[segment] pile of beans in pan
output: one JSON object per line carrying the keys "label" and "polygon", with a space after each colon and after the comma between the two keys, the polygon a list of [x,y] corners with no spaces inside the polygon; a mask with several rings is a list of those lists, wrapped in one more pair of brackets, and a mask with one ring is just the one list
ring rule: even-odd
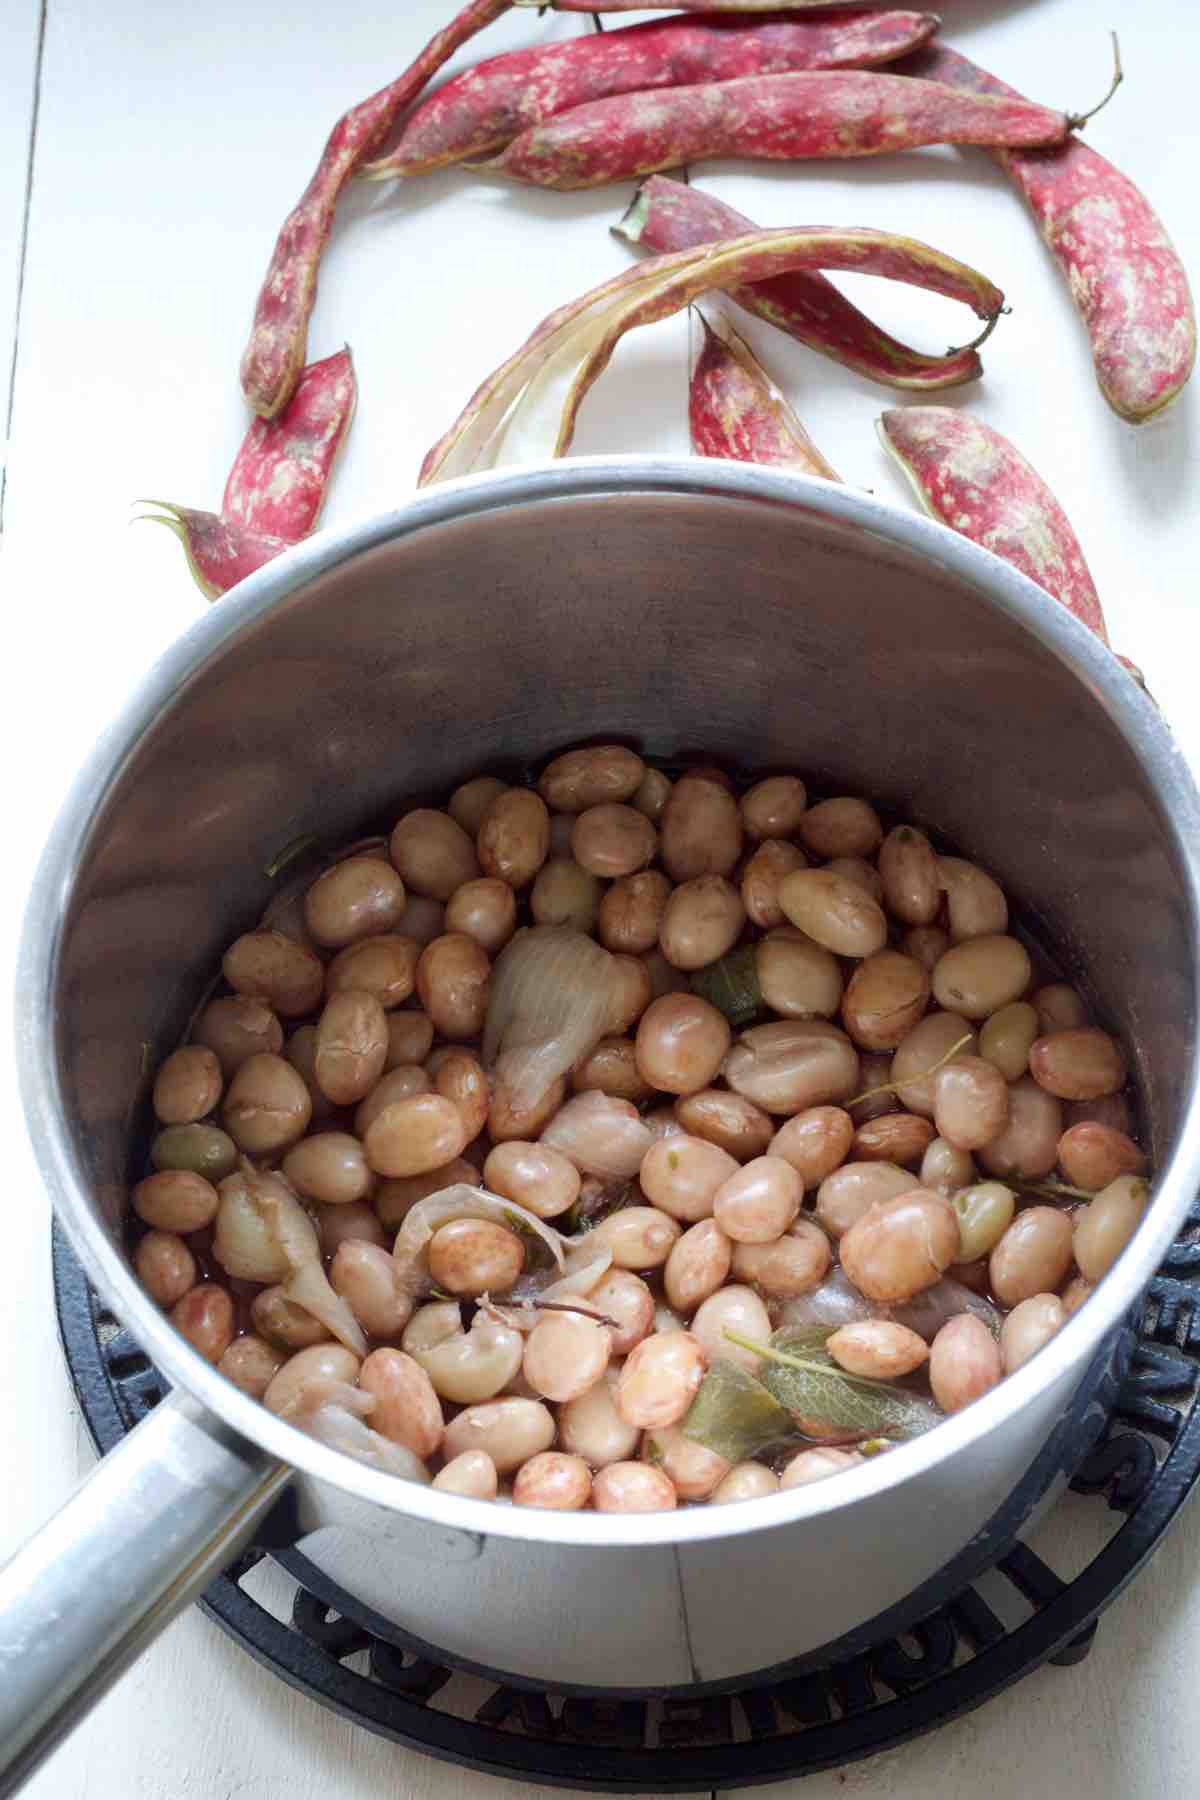
{"label": "pile of beans in pan", "polygon": [[1149,1202],[1121,1045],[1090,1020],[1086,1002],[1011,931],[1006,897],[991,875],[854,796],[810,800],[799,776],[771,775],[740,793],[718,768],[692,767],[672,780],[625,747],[569,750],[527,787],[481,775],[456,789],[444,810],[407,810],[390,833],[320,862],[225,953],[221,979],[155,1077],[151,1172],[132,1190],[140,1280],[198,1352],[271,1411],[371,1466],[457,1494],[543,1508],[636,1512],[765,1496],[852,1468],[969,1405],[1041,1351],[1118,1259]]}

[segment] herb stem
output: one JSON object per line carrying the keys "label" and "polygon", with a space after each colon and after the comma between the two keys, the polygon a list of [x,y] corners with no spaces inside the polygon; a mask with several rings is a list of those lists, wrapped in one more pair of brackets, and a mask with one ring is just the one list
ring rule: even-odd
{"label": "herb stem", "polygon": [[1022,1191],[1033,1192],[1051,1198],[1070,1198],[1083,1200],[1089,1202],[1095,1198],[1095,1193],[1051,1179],[1038,1182],[1015,1181]]}
{"label": "herb stem", "polygon": [[905,1077],[902,1081],[893,1081],[863,1092],[843,1103],[846,1110],[878,1095],[897,1091],[900,1086],[913,1084],[935,1074],[951,1060],[971,1039],[974,1034],[969,1032],[961,1038],[930,1068]]}
{"label": "herb stem", "polygon": [[910,1399],[909,1392],[892,1384],[869,1377],[852,1374],[831,1361],[827,1364],[817,1363],[769,1345],[763,1345],[725,1327],[722,1334],[727,1340],[763,1358],[803,1372],[836,1379],[850,1384],[864,1387],[871,1391],[887,1393]]}

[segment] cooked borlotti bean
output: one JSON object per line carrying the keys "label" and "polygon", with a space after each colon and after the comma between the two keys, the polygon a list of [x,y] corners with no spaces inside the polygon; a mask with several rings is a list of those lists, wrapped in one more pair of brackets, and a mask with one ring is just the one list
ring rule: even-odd
{"label": "cooked borlotti bean", "polygon": [[392,863],[379,856],[351,856],[331,867],[310,886],[304,902],[305,925],[314,941],[327,949],[340,949],[360,938],[397,929],[407,901],[403,881]]}
{"label": "cooked borlotti bean", "polygon": [[938,857],[937,862],[938,884],[945,894],[951,942],[959,943],[979,937],[1005,933],[1008,925],[1008,907],[1003,891],[990,875],[973,863],[956,857]]}
{"label": "cooked borlotti bean", "polygon": [[581,1457],[546,1450],[535,1455],[525,1462],[517,1472],[513,1485],[513,1504],[551,1510],[578,1510],[587,1505],[591,1494],[592,1476],[587,1464]]}
{"label": "cooked borlotti bean", "polygon": [[891,1199],[912,1192],[915,1184],[908,1171],[891,1164],[875,1162],[846,1162],[830,1173],[818,1186],[816,1201],[816,1218],[832,1238],[840,1238],[878,1201]]}
{"label": "cooked borlotti bean", "polygon": [[1015,1081],[1028,1071],[1031,1048],[1040,1031],[1037,1013],[1031,1003],[1015,1001],[995,1012],[984,1022],[979,1035],[979,1055],[996,1066],[1007,1081]]}
{"label": "cooked borlotti bean", "polygon": [[682,1130],[716,1144],[740,1161],[746,1161],[765,1152],[775,1134],[775,1124],[768,1114],[743,1097],[727,1090],[709,1088],[680,1098],[674,1107],[674,1116]]}
{"label": "cooked borlotti bean", "polygon": [[990,1272],[992,1291],[1003,1306],[1012,1307],[1023,1300],[1058,1287],[1070,1269],[1073,1253],[1072,1221],[1067,1214],[1051,1206],[1036,1206],[1019,1213],[991,1251]]}
{"label": "cooked borlotti bean", "polygon": [[[513,890],[506,882],[494,877],[483,877],[464,884],[455,891],[446,905],[444,919],[445,933],[466,936],[474,940],[489,957],[495,956],[514,934],[517,924],[517,905]],[[595,901],[588,907],[589,889],[595,885],[585,877],[581,884],[569,876],[567,881],[557,879],[553,895],[543,890],[541,904],[543,916],[538,913],[539,896],[536,883],[531,900],[535,918],[544,923],[569,923],[578,918],[582,905],[587,917],[594,917]],[[573,870],[574,864],[547,864],[541,875],[551,869]]]}
{"label": "cooked borlotti bean", "polygon": [[326,994],[331,997],[345,989],[373,994],[386,1012],[403,1004],[413,992],[422,945],[415,937],[403,934],[383,934],[358,941],[338,953],[325,972]]}
{"label": "cooked borlotti bean", "polygon": [[1107,1273],[1133,1235],[1149,1203],[1150,1193],[1148,1184],[1137,1176],[1120,1175],[1105,1187],[1076,1218],[1074,1224],[1074,1256],[1080,1272],[1088,1281],[1097,1282]]}
{"label": "cooked borlotti bean", "polygon": [[800,1217],[782,1235],[769,1243],[737,1243],[733,1248],[732,1271],[736,1281],[747,1283],[772,1299],[792,1299],[816,1289],[828,1271],[832,1254],[829,1236],[808,1218]]}
{"label": "cooked borlotti bean", "polygon": [[609,950],[620,954],[641,955],[658,945],[660,924],[673,885],[660,870],[649,869],[615,880],[599,900],[596,916],[597,934],[601,943]]}
{"label": "cooked borlotti bean", "polygon": [[959,1224],[949,1203],[925,1189],[913,1189],[889,1199],[875,1201],[847,1231],[840,1244],[841,1263],[852,1284],[870,1299],[883,1302],[904,1301],[933,1284],[960,1255]]}
{"label": "cooked borlotti bean", "polygon": [[819,944],[840,956],[865,958],[883,949],[887,938],[887,922],[882,908],[857,883],[819,869],[807,869],[786,876],[778,889],[779,904],[787,919]]}
{"label": "cooked borlotti bean", "polygon": [[995,1387],[1004,1373],[1000,1347],[983,1322],[969,1312],[947,1320],[935,1337],[929,1351],[929,1379],[935,1400],[947,1414],[957,1412]]}
{"label": "cooked borlotti bean", "polygon": [[777,1130],[767,1146],[771,1154],[789,1161],[801,1176],[807,1189],[817,1186],[846,1160],[855,1134],[853,1121],[848,1112],[836,1106],[819,1106],[805,1109],[795,1114]]}
{"label": "cooked borlotti bean", "polygon": [[547,806],[553,811],[578,814],[593,806],[608,802],[622,803],[634,798],[646,772],[642,758],[633,751],[621,745],[605,745],[569,751],[550,762],[539,779],[538,789]]}
{"label": "cooked borlotti bean", "polygon": [[282,1163],[283,1173],[300,1194],[318,1202],[333,1205],[362,1200],[371,1190],[374,1179],[359,1138],[349,1133],[331,1131],[308,1136],[295,1145],[285,1156]]}
{"label": "cooked borlotti bean", "polygon": [[209,1048],[217,1057],[224,1077],[227,1081],[249,1056],[263,1052],[275,1054],[283,1049],[284,1033],[279,1020],[266,1001],[238,993],[211,1000],[196,1019],[192,1035],[194,1044]]}
{"label": "cooked borlotti bean", "polygon": [[768,1155],[755,1159],[731,1175],[718,1189],[713,1197],[713,1216],[726,1235],[739,1244],[764,1245],[777,1241],[797,1218],[803,1198],[804,1184],[797,1172],[785,1159]]}
{"label": "cooked borlotti bean", "polygon": [[765,1004],[781,1017],[801,1019],[833,1018],[843,1000],[843,979],[841,969],[834,955],[792,928],[772,931],[756,945],[755,964],[758,983]]}
{"label": "cooked borlotti bean", "polygon": [[733,1255],[733,1243],[714,1218],[703,1218],[685,1231],[672,1248],[664,1269],[664,1289],[671,1306],[682,1315],[693,1313],[702,1302],[722,1286],[729,1272]]}
{"label": "cooked borlotti bean", "polygon": [[779,888],[787,876],[808,866],[808,859],[798,847],[782,839],[771,838],[760,843],[743,867],[740,892],[747,916],[752,924],[768,930],[782,926],[785,922],[785,915],[779,901]]}
{"label": "cooked borlotti bean", "polygon": [[182,1046],[167,1058],[157,1074],[153,1091],[153,1106],[157,1118],[164,1126],[195,1123],[214,1110],[220,1098],[223,1082],[220,1062],[214,1051],[199,1045]]}
{"label": "cooked borlotti bean", "polygon": [[867,1121],[857,1127],[851,1146],[851,1155],[859,1161],[882,1161],[911,1168],[919,1163],[934,1137],[934,1127],[929,1121],[917,1115],[900,1112],[893,1112]]}
{"label": "cooked borlotti bean", "polygon": [[196,1285],[197,1267],[193,1254],[180,1235],[160,1230],[151,1230],[139,1241],[134,1258],[135,1267],[142,1284],[160,1306],[170,1309]]}
{"label": "cooked borlotti bean", "polygon": [[1125,1052],[1038,950],[1036,972],[995,876],[853,794],[810,802],[804,772],[777,771],[743,789],[717,764],[695,762],[673,780],[625,745],[597,744],[551,758],[534,784],[480,774],[457,785],[446,806],[401,811],[389,840],[362,838],[269,902],[259,927],[234,939],[188,1037],[155,1071],[150,1154],[131,1190],[130,1258],[147,1292],[201,1355],[296,1428],[441,1493],[550,1511],[642,1512],[761,1498],[861,1467],[867,1458],[831,1413],[780,1403],[787,1359],[865,1404],[875,1383],[909,1395],[916,1430],[970,1405],[1037,1354],[1100,1284],[1135,1232],[1151,1198]]}
{"label": "cooked borlotti bean", "polygon": [[391,860],[407,886],[417,893],[445,902],[464,884],[479,877],[480,871],[473,842],[461,825],[448,815],[431,809],[418,809],[403,816],[392,831],[389,848]]}
{"label": "cooked borlotti bean", "polygon": [[1009,1115],[1009,1091],[1002,1072],[982,1057],[964,1056],[948,1063],[933,1079],[934,1119],[939,1135],[955,1148],[973,1152],[993,1141],[1007,1124]]}
{"label": "cooked borlotti bean", "polygon": [[852,1322],[839,1328],[826,1341],[826,1348],[835,1361],[849,1373],[881,1380],[893,1380],[911,1373],[928,1360],[929,1350],[923,1338],[907,1327],[892,1321],[878,1319]]}
{"label": "cooked borlotti bean", "polygon": [[302,1076],[281,1057],[260,1053],[247,1059],[239,1068],[225,1094],[222,1110],[223,1123],[240,1150],[250,1155],[271,1155],[282,1151],[303,1136],[312,1115],[311,1097]]}
{"label": "cooked borlotti bean", "polygon": [[236,1326],[233,1301],[227,1290],[216,1283],[203,1283],[190,1289],[170,1311],[171,1321],[197,1352],[211,1363],[218,1364],[234,1340]]}
{"label": "cooked borlotti bean", "polygon": [[1061,1103],[1041,1088],[1027,1075],[1008,1086],[1008,1121],[999,1133],[978,1151],[978,1158],[985,1171],[1001,1178],[1037,1180],[1049,1174],[1055,1164],[1063,1124]]}
{"label": "cooked borlotti bean", "polygon": [[633,875],[646,868],[653,861],[657,846],[657,834],[653,825],[645,815],[632,806],[606,803],[585,810],[578,816],[572,834],[572,854],[581,868],[596,879],[615,880]]}
{"label": "cooked borlotti bean", "polygon": [[1125,1062],[1119,1046],[1110,1035],[1093,1027],[1081,1027],[1052,1033],[1036,1040],[1029,1052],[1029,1070],[1035,1081],[1048,1092],[1066,1100],[1093,1100],[1116,1092],[1123,1086],[1126,1076]]}
{"label": "cooked borlotti bean", "polygon": [[639,1180],[643,1193],[653,1206],[683,1222],[693,1222],[712,1215],[716,1195],[730,1178],[739,1173],[739,1166],[731,1155],[715,1144],[680,1133],[660,1139],[650,1146],[640,1167]]}
{"label": "cooked borlotti bean", "polygon": [[675,782],[662,816],[660,828],[660,853],[665,870],[674,882],[683,882],[707,873],[730,876],[741,852],[743,834],[737,801],[724,785],[703,775],[688,774]]}
{"label": "cooked borlotti bean", "polygon": [[925,1013],[930,993],[929,975],[919,963],[897,951],[883,950],[863,960],[853,974],[842,999],[842,1016],[849,1035],[862,1048],[875,1051],[895,1050]]}
{"label": "cooked borlotti bean", "polygon": [[940,900],[938,861],[926,836],[912,825],[899,825],[889,832],[880,845],[877,861],[886,909],[896,921],[918,927],[929,926],[937,916]]}
{"label": "cooked borlotti bean", "polygon": [[790,774],[766,777],[754,785],[742,797],[740,805],[742,822],[747,836],[756,841],[787,838],[797,831],[804,816],[807,803],[807,794],[804,782]]}
{"label": "cooked borlotti bean", "polygon": [[826,860],[852,856],[867,857],[874,855],[881,843],[883,834],[878,815],[869,803],[854,797],[838,797],[814,804],[801,816],[798,829],[801,841],[810,854]]}
{"label": "cooked borlotti bean", "polygon": [[1063,1302],[1057,1295],[1047,1293],[1032,1296],[1018,1303],[1005,1320],[1000,1337],[1000,1347],[1005,1374],[1012,1374],[1049,1342],[1065,1322],[1067,1315]]}
{"label": "cooked borlotti bean", "polygon": [[727,1021],[716,1008],[696,994],[666,994],[652,1001],[642,1014],[635,1039],[637,1067],[647,1083],[664,1092],[681,1095],[697,1093],[714,1079],[730,1046],[731,1034]]}
{"label": "cooked borlotti bean", "polygon": [[616,1405],[623,1418],[645,1430],[675,1424],[687,1411],[702,1380],[707,1357],[703,1345],[693,1334],[679,1329],[658,1332],[640,1342],[626,1359],[616,1389]]}
{"label": "cooked borlotti bean", "polygon": [[1057,1147],[1057,1159],[1067,1183],[1094,1192],[1105,1186],[1122,1174],[1139,1174],[1145,1167],[1146,1158],[1127,1134],[1105,1124],[1083,1121],[1065,1131]]}
{"label": "cooked borlotti bean", "polygon": [[324,983],[324,968],[314,953],[281,933],[269,929],[247,933],[235,942],[226,953],[222,966],[225,979],[237,994],[265,1000],[281,1018],[301,1017],[313,1011],[320,999]]}
{"label": "cooked borlotti bean", "polygon": [[939,961],[932,973],[933,994],[939,1005],[973,1020],[983,1019],[1021,996],[1029,985],[1032,969],[1027,951],[1017,939],[999,934],[979,936],[953,946]]}
{"label": "cooked borlotti bean", "polygon": [[674,889],[663,908],[659,929],[659,945],[665,957],[674,967],[689,971],[702,968],[716,961],[738,941],[745,923],[745,911],[737,889],[720,875],[704,875],[682,883]]}
{"label": "cooked borlotti bean", "polygon": [[723,1071],[730,1088],[771,1114],[788,1116],[814,1106],[845,1100],[853,1093],[859,1074],[859,1058],[846,1033],[823,1020],[778,1022],[754,1027],[742,1034],[724,1060]]}
{"label": "cooked borlotti bean", "polygon": [[938,1070],[955,1058],[975,1054],[976,1036],[972,1027],[961,1014],[947,1011],[929,1014],[916,1025],[897,1049],[892,1059],[890,1074],[897,1099],[905,1110],[932,1118],[935,1110],[935,1081]]}

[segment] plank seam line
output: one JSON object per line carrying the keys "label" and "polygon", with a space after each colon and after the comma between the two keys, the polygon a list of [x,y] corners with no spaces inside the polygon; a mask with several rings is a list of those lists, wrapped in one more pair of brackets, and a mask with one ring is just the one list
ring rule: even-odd
{"label": "plank seam line", "polygon": [[40,108],[48,7],[48,0],[40,0],[33,80],[33,93],[26,161],[25,184],[19,245],[17,282],[6,416],[5,421],[3,459],[0,463],[0,538],[3,534],[8,467],[11,450],[21,323],[31,215],[35,155]]}

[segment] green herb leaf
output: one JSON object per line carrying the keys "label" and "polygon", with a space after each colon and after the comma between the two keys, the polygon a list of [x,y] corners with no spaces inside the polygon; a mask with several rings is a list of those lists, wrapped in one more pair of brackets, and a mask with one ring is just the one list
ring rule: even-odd
{"label": "green herb leaf", "polygon": [[758,979],[755,946],[749,945],[735,950],[692,975],[690,981],[692,990],[718,1009],[736,1029],[751,1023],[762,1010],[763,998]]}
{"label": "green herb leaf", "polygon": [[760,1383],[791,1415],[799,1430],[811,1438],[852,1432],[864,1438],[909,1438],[918,1436],[940,1421],[942,1415],[929,1398],[901,1387],[845,1373],[834,1362],[823,1345],[833,1328],[811,1327],[775,1333],[768,1346],[730,1336],[732,1340],[759,1352],[763,1359]]}
{"label": "green herb leaf", "polygon": [[755,1376],[734,1361],[720,1360],[712,1363],[680,1428],[682,1434],[733,1463],[745,1460],[769,1446],[796,1436],[796,1428],[788,1411]]}
{"label": "green herb leaf", "polygon": [[655,1466],[661,1466],[664,1458],[662,1447],[657,1437],[649,1432],[644,1438],[641,1453],[641,1460]]}

